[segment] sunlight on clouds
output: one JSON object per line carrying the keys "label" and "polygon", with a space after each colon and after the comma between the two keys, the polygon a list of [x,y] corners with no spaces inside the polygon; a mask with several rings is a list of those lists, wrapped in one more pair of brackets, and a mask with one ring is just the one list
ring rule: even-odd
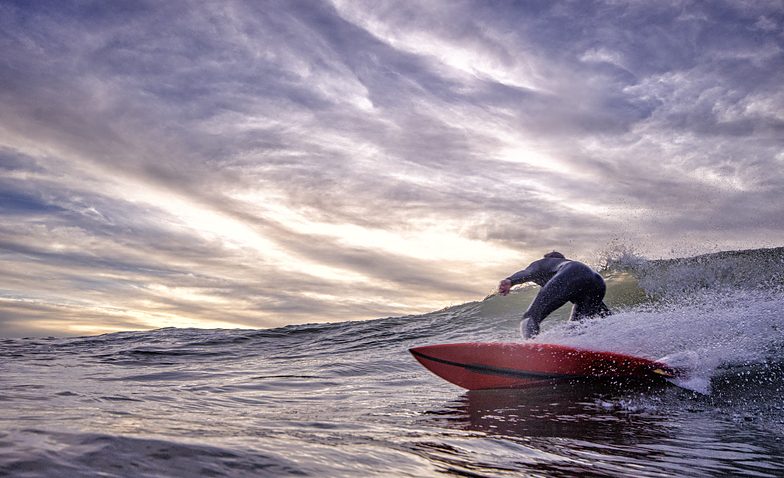
{"label": "sunlight on clouds", "polygon": [[722,174],[718,172],[713,168],[707,167],[701,167],[685,173],[686,175],[700,182],[722,190],[732,189],[741,192],[750,190],[737,175]]}
{"label": "sunlight on clouds", "polygon": [[141,184],[131,187],[126,184],[116,194],[134,202],[143,202],[164,210],[179,219],[184,227],[197,231],[208,239],[219,238],[224,246],[236,248],[250,248],[258,251],[263,261],[274,265],[281,271],[304,271],[315,276],[341,282],[367,280],[364,276],[356,273],[303,260],[290,254],[274,242],[266,238],[251,226],[244,222],[224,215],[219,212],[192,204],[182,197],[170,192]]}
{"label": "sunlight on clouds", "polygon": [[516,257],[516,253],[509,250],[499,250],[497,247],[481,241],[468,239],[455,232],[449,231],[447,225],[433,226],[411,224],[413,232],[397,233],[386,230],[368,228],[353,224],[334,224],[312,221],[301,214],[279,204],[265,203],[265,197],[257,193],[246,193],[236,198],[263,208],[266,216],[301,234],[327,236],[346,245],[382,250],[399,255],[426,260],[500,262]]}
{"label": "sunlight on clouds", "polygon": [[265,257],[271,259],[282,258],[285,254],[276,244],[256,233],[246,225],[213,211],[195,205],[180,196],[162,189],[158,189],[142,184],[137,184],[134,188],[124,184],[121,191],[117,191],[117,194],[132,202],[141,202],[161,208],[181,221],[181,226],[199,231],[206,239],[220,238],[225,239],[233,239],[226,245],[233,246],[246,245],[265,252]]}
{"label": "sunlight on clouds", "polygon": [[757,118],[769,118],[775,121],[784,122],[784,93],[775,93],[777,94],[759,95],[748,95],[736,104],[734,108],[728,108],[720,113],[718,116],[721,121],[732,121],[745,120]]}
{"label": "sunlight on clouds", "polygon": [[[0,299],[0,306],[26,306],[33,310],[38,306],[48,310],[56,310],[60,313],[36,314],[33,323],[38,333],[49,331],[67,335],[95,335],[129,330],[129,321],[137,325],[132,328],[190,327],[199,328],[222,328],[231,329],[252,327],[206,318],[191,318],[169,313],[158,313],[131,309],[123,307],[109,306],[90,301],[75,301],[58,299],[47,297],[14,299],[5,297]],[[55,319],[48,319],[46,315],[51,315]],[[93,319],[101,316],[101,320]],[[157,304],[149,304],[153,307]]]}
{"label": "sunlight on clouds", "polygon": [[317,293],[307,291],[303,291],[299,294],[304,297],[330,304],[353,307],[363,306],[376,307],[380,306],[389,310],[395,310],[398,315],[413,314],[436,307],[432,299],[415,296],[406,296],[405,302],[396,301],[385,297],[384,295],[363,297]]}
{"label": "sunlight on clouds", "polygon": [[[444,39],[432,30],[412,28],[404,29],[397,25],[388,24],[378,19],[373,13],[362,10],[367,4],[343,0],[333,0],[333,4],[342,17],[364,29],[380,40],[395,48],[414,54],[432,57],[452,68],[480,78],[488,78],[499,83],[515,87],[536,90],[541,89],[533,65],[533,59],[517,50],[512,58],[503,58],[506,52],[492,51],[509,42],[502,40],[497,42],[498,46],[489,46],[486,38],[482,38],[483,42],[460,44]],[[427,5],[423,4],[419,6],[426,10]],[[435,15],[443,15],[439,12],[431,12]]]}
{"label": "sunlight on clouds", "polygon": [[584,62],[607,63],[615,65],[626,70],[625,62],[621,53],[604,48],[594,48],[585,52],[579,59]]}
{"label": "sunlight on clouds", "polygon": [[[529,165],[539,171],[550,171],[564,176],[588,178],[592,176],[586,169],[575,168],[573,164],[563,160],[556,154],[545,152],[532,145],[530,141],[522,137],[517,133],[512,131],[494,130],[494,133],[502,146],[491,156],[496,160],[505,162]],[[533,185],[538,185],[537,181],[533,181]]]}
{"label": "sunlight on clouds", "polygon": [[[332,58],[329,50],[321,52],[322,44],[312,52],[316,59],[296,57],[296,53],[290,51],[280,52],[287,60],[279,65],[299,77],[300,81],[306,84],[315,91],[319,92],[325,100],[338,103],[347,102],[364,111],[372,110],[373,105],[369,98],[369,92],[367,88],[346,65]],[[304,37],[313,35],[310,30],[298,32]]]}
{"label": "sunlight on clouds", "polygon": [[[248,329],[255,328],[235,323],[211,320],[206,318],[196,318],[194,319],[173,314],[148,312],[142,311],[131,310],[127,311],[122,311],[121,315],[135,319],[138,323],[143,324],[150,328],[174,327],[183,328],[201,328]],[[103,311],[108,315],[109,311]]]}
{"label": "sunlight on clouds", "polygon": [[507,162],[527,164],[540,169],[552,171],[565,174],[572,172],[567,170],[565,166],[561,164],[553,158],[535,151],[525,146],[514,146],[499,150],[495,157],[498,160]]}
{"label": "sunlight on clouds", "polygon": [[574,211],[584,215],[599,216],[607,217],[613,212],[614,208],[594,203],[568,201],[565,197],[561,204]]}
{"label": "sunlight on clouds", "polygon": [[[352,75],[351,77],[346,76],[337,78],[322,74],[315,78],[304,77],[308,84],[330,101],[345,101],[364,111],[371,111],[373,108],[373,103],[368,99],[369,94],[368,90]],[[346,71],[346,75],[351,74]]]}
{"label": "sunlight on clouds", "polygon": [[[227,322],[211,320],[207,318],[191,318],[169,313],[159,313],[136,310],[124,310],[107,307],[93,306],[84,309],[98,316],[116,317],[123,320],[131,319],[135,322],[148,328],[176,327],[189,328],[214,328],[235,329],[239,328],[248,329],[252,327]],[[121,327],[106,325],[86,325],[70,324],[66,327],[73,333],[90,334],[118,332],[124,330],[128,330],[127,326]]]}
{"label": "sunlight on clouds", "polygon": [[[85,320],[80,322],[64,320],[56,314],[51,314],[56,318],[52,319],[48,319],[43,316],[36,316],[34,321],[31,321],[37,331],[50,331],[59,334],[63,334],[76,336],[83,335],[94,335],[105,334],[124,331],[128,330],[127,325],[114,325],[99,323],[97,321]],[[107,309],[91,308],[90,312],[99,314],[104,313],[108,316],[118,316],[114,310]],[[43,303],[51,307],[52,303]],[[57,309],[67,309],[62,307],[54,307]],[[122,314],[123,318],[128,314]],[[67,311],[63,314],[67,316]],[[0,301],[1,306],[3,301]]]}
{"label": "sunlight on clouds", "polygon": [[74,335],[94,335],[107,334],[129,330],[126,327],[118,327],[90,325],[82,325],[72,324],[64,327],[59,323],[53,323],[45,321],[37,321],[37,325],[44,329],[60,330],[64,330]]}
{"label": "sunlight on clouds", "polygon": [[500,61],[494,59],[486,52],[469,50],[461,46],[453,46],[448,42],[424,32],[419,33],[403,39],[389,40],[392,45],[412,53],[434,57],[453,68],[478,77],[482,79],[490,79],[498,83],[515,87],[533,90],[540,89],[535,84],[531,74],[527,74],[524,68],[516,66],[499,65]]}
{"label": "sunlight on clouds", "polygon": [[184,287],[171,287],[159,284],[146,285],[146,289],[156,292],[161,297],[178,299],[197,302],[205,302],[215,304],[229,304],[237,301],[235,299],[228,299],[212,295],[203,294],[201,289]]}

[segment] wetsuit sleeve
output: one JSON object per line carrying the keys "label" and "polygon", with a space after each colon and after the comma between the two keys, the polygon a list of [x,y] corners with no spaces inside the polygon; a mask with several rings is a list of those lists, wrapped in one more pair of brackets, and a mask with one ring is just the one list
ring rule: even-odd
{"label": "wetsuit sleeve", "polygon": [[543,287],[559,270],[562,264],[572,261],[559,258],[544,258],[532,263],[525,269],[518,272],[507,278],[511,281],[513,286],[527,282],[533,282]]}
{"label": "wetsuit sleeve", "polygon": [[527,268],[516,273],[506,278],[511,281],[513,286],[525,283],[526,282],[532,281],[537,271],[531,270],[533,265],[533,264]]}

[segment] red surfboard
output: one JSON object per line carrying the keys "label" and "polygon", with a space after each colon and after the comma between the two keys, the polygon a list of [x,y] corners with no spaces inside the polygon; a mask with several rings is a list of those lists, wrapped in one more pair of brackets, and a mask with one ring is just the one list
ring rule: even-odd
{"label": "red surfboard", "polygon": [[471,390],[533,386],[559,380],[570,380],[600,377],[607,378],[651,379],[672,378],[678,375],[678,370],[665,364],[641,358],[607,352],[600,352],[550,344],[522,343],[460,343],[418,347],[410,349],[411,354],[426,368],[440,377],[456,385]]}

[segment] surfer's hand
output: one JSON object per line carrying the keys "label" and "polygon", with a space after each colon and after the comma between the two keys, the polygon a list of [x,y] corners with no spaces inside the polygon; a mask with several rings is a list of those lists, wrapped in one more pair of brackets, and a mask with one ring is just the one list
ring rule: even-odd
{"label": "surfer's hand", "polygon": [[507,279],[504,280],[499,283],[498,293],[504,296],[508,295],[511,289],[512,285],[511,280]]}

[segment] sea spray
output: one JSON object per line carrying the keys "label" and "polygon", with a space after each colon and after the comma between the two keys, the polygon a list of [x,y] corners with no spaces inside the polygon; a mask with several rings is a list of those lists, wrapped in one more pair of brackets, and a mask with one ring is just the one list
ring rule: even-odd
{"label": "sea spray", "polygon": [[784,248],[746,251],[734,251],[681,259],[650,261],[626,253],[607,260],[602,271],[608,283],[607,303],[617,312],[610,317],[574,323],[564,321],[565,314],[551,321],[536,340],[591,349],[611,351],[664,361],[688,372],[675,383],[703,393],[710,393],[711,378],[721,368],[751,364],[778,363],[784,361],[784,289],[781,284],[784,273]]}

